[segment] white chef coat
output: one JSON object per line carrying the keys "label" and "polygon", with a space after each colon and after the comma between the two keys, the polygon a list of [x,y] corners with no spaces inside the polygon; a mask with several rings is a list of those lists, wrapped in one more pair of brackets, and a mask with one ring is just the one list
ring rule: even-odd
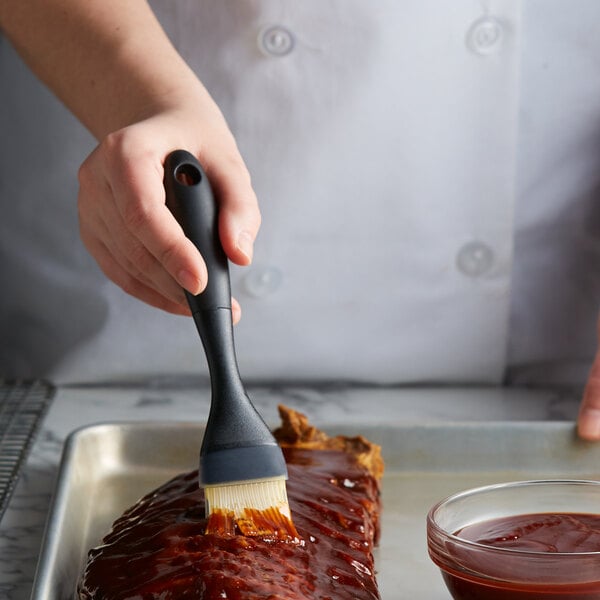
{"label": "white chef coat", "polygon": [[[596,0],[375,0],[154,0],[151,4],[173,42],[222,108],[252,175],[264,219],[251,268],[232,268],[232,287],[245,312],[235,334],[241,373],[246,380],[480,383],[522,383],[583,382],[595,348],[595,325],[600,296],[600,68],[600,3]],[[0,226],[1,295],[0,299],[1,373],[23,376],[45,376],[60,382],[108,381],[207,374],[201,346],[191,319],[164,314],[129,297],[105,279],[78,239],[76,216],[76,170],[95,142],[22,64],[5,39],[0,40],[1,129],[0,196],[4,208]]]}

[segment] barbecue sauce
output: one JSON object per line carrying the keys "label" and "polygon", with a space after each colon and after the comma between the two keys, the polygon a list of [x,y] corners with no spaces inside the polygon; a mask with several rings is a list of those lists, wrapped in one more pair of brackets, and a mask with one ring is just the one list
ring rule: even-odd
{"label": "barbecue sauce", "polygon": [[263,510],[251,508],[245,508],[243,517],[236,518],[234,512],[221,509],[212,510],[208,516],[205,534],[212,534],[222,536],[229,536],[240,535],[258,537],[265,539],[287,541],[301,541],[292,521],[275,507],[270,507],[269,509]]}
{"label": "barbecue sauce", "polygon": [[[457,531],[455,535],[470,541],[498,548],[516,549],[529,552],[564,553],[600,552],[600,515],[571,513],[540,513],[515,516],[490,520],[474,524]],[[600,568],[595,581],[584,583],[553,583],[543,582],[544,577],[532,566],[530,575],[531,583],[515,583],[500,581],[481,580],[473,575],[449,571],[444,565],[443,575],[446,583],[454,598],[460,600],[600,600]],[[483,573],[486,569],[482,558],[479,567]],[[499,561],[498,556],[488,556],[489,561]],[[564,563],[565,569],[576,568],[570,563]],[[557,569],[559,564],[557,556]]]}
{"label": "barbecue sauce", "polygon": [[380,509],[379,484],[365,469],[357,465],[351,454],[340,451],[284,448],[289,474],[287,489],[293,521],[300,539],[283,539],[207,534],[203,492],[198,486],[197,471],[180,475],[142,499],[117,520],[101,546],[90,551],[87,566],[78,588],[80,599],[123,600],[129,598],[166,600],[178,598],[209,600],[226,598],[232,600],[280,600],[309,599],[332,600],[375,600],[379,598],[374,573],[372,550],[379,533],[378,517]]}

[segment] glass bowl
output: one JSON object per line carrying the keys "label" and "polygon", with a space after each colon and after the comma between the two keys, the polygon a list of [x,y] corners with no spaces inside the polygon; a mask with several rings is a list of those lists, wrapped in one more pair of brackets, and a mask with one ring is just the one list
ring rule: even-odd
{"label": "glass bowl", "polygon": [[[600,600],[600,481],[568,480],[538,480],[504,483],[477,488],[455,494],[434,505],[427,515],[427,538],[429,555],[441,571],[446,584],[454,600]],[[500,526],[475,535],[466,533],[472,532],[484,522],[496,519],[511,520],[521,515],[540,515],[544,515],[518,530]],[[539,542],[551,527],[556,514],[568,514],[564,521],[572,531],[555,531],[556,540]],[[581,530],[574,526],[583,514],[593,522]],[[527,548],[516,548],[514,540],[518,537],[529,540]],[[582,542],[592,545],[580,552]]]}

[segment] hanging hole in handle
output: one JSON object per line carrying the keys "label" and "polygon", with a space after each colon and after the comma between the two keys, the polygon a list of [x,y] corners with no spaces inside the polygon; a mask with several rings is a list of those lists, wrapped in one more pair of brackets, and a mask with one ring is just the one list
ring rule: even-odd
{"label": "hanging hole in handle", "polygon": [[200,171],[192,164],[184,164],[177,167],[175,171],[175,177],[178,182],[183,185],[189,186],[193,186],[199,184],[202,178]]}

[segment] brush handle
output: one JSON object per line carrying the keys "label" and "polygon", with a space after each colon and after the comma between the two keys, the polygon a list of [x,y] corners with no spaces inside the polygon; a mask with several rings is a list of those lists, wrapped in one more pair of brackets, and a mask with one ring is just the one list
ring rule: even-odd
{"label": "brush handle", "polygon": [[218,232],[218,210],[208,178],[197,159],[186,151],[179,150],[170,154],[165,161],[164,183],[166,195],[166,204],[182,228],[185,234],[201,253],[207,267],[208,279],[206,288],[196,296],[184,291],[204,347],[211,376],[211,381],[220,391],[242,386],[238,370],[234,347],[231,308],[231,290],[227,258],[220,242]]}
{"label": "brush handle", "polygon": [[186,236],[191,240],[202,255],[209,271],[208,285],[202,293],[195,296],[186,292],[188,302],[193,314],[203,310],[224,309],[231,310],[231,292],[228,261],[218,236],[218,210],[208,178],[197,159],[187,151],[180,150],[170,153],[165,162],[165,171],[164,182],[167,206],[182,228]]}
{"label": "brush handle", "polygon": [[[242,471],[243,479],[248,478],[247,461],[254,462],[259,468],[259,476],[271,477],[275,475],[262,473],[263,453],[271,454],[276,441],[248,397],[239,374],[234,345],[228,261],[220,242],[218,230],[218,210],[208,178],[197,159],[187,151],[177,150],[166,158],[164,182],[167,205],[187,236],[202,254],[208,270],[208,282],[204,291],[196,296],[185,293],[204,347],[210,373],[212,394],[211,407],[201,451],[201,480],[205,485],[219,480],[234,481],[236,467]],[[244,460],[236,464],[236,452],[242,448]],[[285,469],[277,455],[274,471]]]}

